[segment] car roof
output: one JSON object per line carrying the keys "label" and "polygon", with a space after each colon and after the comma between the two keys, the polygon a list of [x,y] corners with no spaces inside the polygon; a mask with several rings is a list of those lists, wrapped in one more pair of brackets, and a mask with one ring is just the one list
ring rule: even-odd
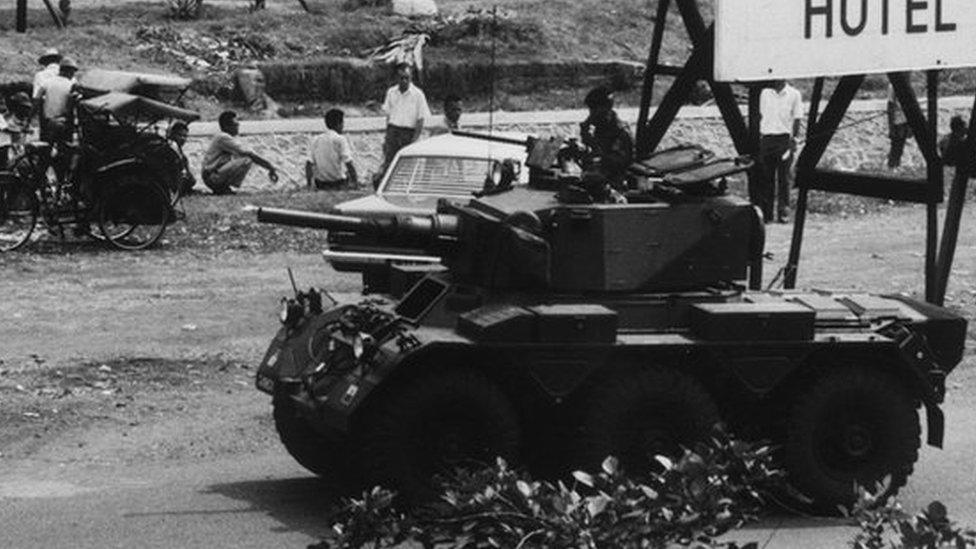
{"label": "car roof", "polygon": [[[487,158],[500,159],[511,158],[522,159],[526,156],[527,152],[524,146],[450,134],[443,134],[415,142],[401,149],[398,154],[402,157],[409,156],[475,158]],[[525,140],[527,135],[514,132],[493,132],[492,135],[511,139]]]}

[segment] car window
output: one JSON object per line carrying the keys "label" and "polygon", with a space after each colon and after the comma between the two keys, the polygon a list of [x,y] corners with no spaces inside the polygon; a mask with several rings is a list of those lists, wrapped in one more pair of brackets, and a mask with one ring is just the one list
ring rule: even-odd
{"label": "car window", "polygon": [[392,171],[382,192],[386,194],[448,195],[468,196],[472,192],[482,190],[491,165],[491,160],[479,158],[439,157],[419,157],[405,156],[399,158]]}

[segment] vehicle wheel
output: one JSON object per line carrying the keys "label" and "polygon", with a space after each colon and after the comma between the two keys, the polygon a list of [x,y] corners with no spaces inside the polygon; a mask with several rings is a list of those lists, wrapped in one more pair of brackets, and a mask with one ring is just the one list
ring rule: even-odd
{"label": "vehicle wheel", "polygon": [[37,222],[39,213],[39,206],[35,193],[26,187],[10,180],[5,173],[0,180],[0,252],[7,252],[17,249],[29,241]]}
{"label": "vehicle wheel", "polygon": [[301,465],[314,474],[320,477],[340,493],[345,493],[358,486],[359,472],[357,467],[358,457],[355,446],[348,438],[337,433],[333,436],[326,435],[314,428],[305,417],[300,414],[295,403],[288,394],[280,392],[273,397],[273,415],[277,432],[288,453]]}
{"label": "vehicle wheel", "polygon": [[368,413],[363,426],[364,437],[363,458],[369,484],[394,488],[409,501],[421,501],[436,496],[435,477],[462,468],[479,468],[493,466],[498,456],[510,461],[518,455],[520,430],[516,412],[507,396],[483,374],[473,370],[441,371],[425,376],[382,396]]}
{"label": "vehicle wheel", "polygon": [[920,427],[916,401],[893,376],[865,368],[855,368],[829,373],[817,381],[796,402],[789,417],[783,459],[789,483],[802,497],[811,499],[813,511],[836,514],[839,505],[849,507],[856,499],[855,483],[873,491],[877,483],[891,474],[891,483],[887,495],[892,495],[905,484],[917,459],[920,440]]}
{"label": "vehicle wheel", "polygon": [[690,447],[696,442],[706,439],[720,420],[716,405],[704,387],[691,376],[672,369],[652,367],[629,375],[616,375],[598,387],[593,393],[584,417],[576,455],[577,465],[587,470],[598,470],[602,462],[610,455],[617,457],[625,470],[637,474],[649,470],[655,455],[680,456],[682,447]]}
{"label": "vehicle wheel", "polygon": [[147,248],[155,244],[162,236],[169,221],[170,213],[169,197],[157,184],[145,181],[134,175],[125,175],[115,181],[99,200],[98,213],[99,229],[104,237],[115,247],[126,250],[138,250]]}

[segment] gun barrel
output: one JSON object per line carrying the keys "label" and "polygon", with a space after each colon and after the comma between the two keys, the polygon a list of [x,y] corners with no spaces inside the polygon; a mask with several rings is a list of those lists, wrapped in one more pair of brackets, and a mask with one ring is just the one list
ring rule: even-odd
{"label": "gun barrel", "polygon": [[258,221],[276,224],[341,232],[353,233],[364,236],[381,237],[394,241],[418,241],[435,242],[444,237],[450,238],[457,234],[457,218],[452,215],[441,214],[423,215],[404,215],[385,217],[362,217],[276,208],[257,207],[252,210],[256,212]]}
{"label": "gun barrel", "polygon": [[255,211],[259,222],[308,228],[331,230],[341,230],[353,232],[368,232],[372,230],[373,224],[366,219],[350,216],[277,208],[258,207]]}
{"label": "gun barrel", "polygon": [[522,140],[513,138],[481,133],[471,132],[460,130],[453,130],[451,134],[460,136],[484,140],[529,147],[529,139],[524,139]]}

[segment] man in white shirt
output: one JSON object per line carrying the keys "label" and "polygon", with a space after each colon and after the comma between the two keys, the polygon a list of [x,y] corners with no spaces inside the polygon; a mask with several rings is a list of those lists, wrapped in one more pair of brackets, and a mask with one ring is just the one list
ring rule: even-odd
{"label": "man in white shirt", "polygon": [[39,64],[43,66],[43,69],[35,73],[33,80],[32,97],[36,98],[40,87],[43,82],[50,77],[57,76],[59,72],[59,64],[62,57],[59,51],[54,48],[49,48],[42,53],[38,60]]}
{"label": "man in white shirt", "polygon": [[412,70],[409,64],[399,64],[397,68],[397,84],[387,90],[382,109],[387,116],[387,129],[384,144],[384,159],[383,172],[390,163],[397,152],[405,146],[419,139],[423,130],[425,122],[432,116],[424,93],[412,83]]}
{"label": "man in white shirt", "polygon": [[358,185],[358,179],[355,167],[353,163],[351,147],[346,136],[342,135],[344,124],[344,112],[339,109],[330,109],[325,115],[324,119],[327,130],[313,139],[309,146],[309,160],[306,165],[307,185],[320,189],[341,187],[348,183],[353,186]]}
{"label": "man in white shirt", "polygon": [[43,79],[35,93],[34,98],[35,107],[40,110],[40,139],[45,142],[54,143],[70,141],[73,135],[74,126],[73,113],[73,98],[72,94],[76,81],[74,77],[79,67],[70,57],[65,57],[60,60],[59,74]]}
{"label": "man in white shirt", "polygon": [[791,178],[791,166],[799,134],[802,115],[802,101],[799,91],[781,79],[773,82],[773,88],[762,89],[760,100],[760,135],[760,159],[763,169],[763,179],[750,190],[750,200],[762,209],[766,222],[772,222],[774,201],[776,206],[776,220],[781,223],[786,223],[789,210]]}

